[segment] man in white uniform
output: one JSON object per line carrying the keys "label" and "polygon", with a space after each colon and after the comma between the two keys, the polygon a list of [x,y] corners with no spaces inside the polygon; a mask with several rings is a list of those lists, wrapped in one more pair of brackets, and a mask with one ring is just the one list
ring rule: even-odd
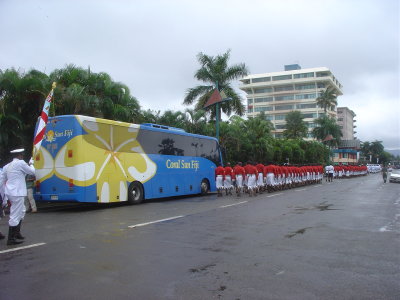
{"label": "man in white uniform", "polygon": [[[20,234],[21,222],[25,215],[25,209],[24,200],[27,195],[27,191],[25,177],[27,175],[35,175],[35,170],[33,166],[29,166],[23,159],[23,155],[24,149],[17,149],[10,152],[14,155],[13,161],[6,165],[3,169],[0,180],[0,185],[4,185],[4,193],[6,197],[11,203],[9,223],[9,231],[7,245],[13,245],[23,243],[19,241],[25,238]],[[3,207],[8,203],[3,200]],[[29,164],[33,164],[32,160]]]}

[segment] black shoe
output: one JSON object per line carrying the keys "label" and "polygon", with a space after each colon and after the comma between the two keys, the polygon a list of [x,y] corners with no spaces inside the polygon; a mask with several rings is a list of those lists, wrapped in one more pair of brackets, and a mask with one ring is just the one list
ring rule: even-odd
{"label": "black shoe", "polygon": [[15,245],[23,243],[23,241],[19,241],[15,238],[15,234],[17,227],[18,226],[9,226],[9,232],[8,236],[7,245]]}
{"label": "black shoe", "polygon": [[5,239],[5,237],[0,231],[0,240]]}
{"label": "black shoe", "polygon": [[15,233],[14,237],[17,239],[24,240],[25,238],[26,237],[22,236],[20,232],[22,220],[21,220],[17,226],[16,225]]}

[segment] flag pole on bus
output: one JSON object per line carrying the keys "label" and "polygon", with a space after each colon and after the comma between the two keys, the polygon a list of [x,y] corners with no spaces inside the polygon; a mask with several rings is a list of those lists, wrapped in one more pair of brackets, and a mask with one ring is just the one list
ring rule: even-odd
{"label": "flag pole on bus", "polygon": [[39,150],[43,139],[48,119],[48,116],[51,103],[53,96],[54,90],[56,87],[56,82],[53,82],[51,91],[50,92],[45,100],[44,104],[43,109],[39,118],[37,127],[35,133],[33,144],[32,158],[33,157],[34,159]]}

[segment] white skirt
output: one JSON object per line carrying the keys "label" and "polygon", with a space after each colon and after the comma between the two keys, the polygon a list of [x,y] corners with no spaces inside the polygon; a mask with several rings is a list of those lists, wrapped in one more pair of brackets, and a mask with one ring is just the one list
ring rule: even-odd
{"label": "white skirt", "polygon": [[225,178],[224,183],[224,187],[225,189],[229,189],[233,187],[232,184],[231,176],[230,175],[226,175]]}
{"label": "white skirt", "polygon": [[216,188],[218,189],[223,188],[223,176],[221,175],[217,175],[216,180]]}
{"label": "white skirt", "polygon": [[253,189],[254,188],[256,187],[256,175],[254,174],[250,174],[252,175],[248,175],[248,180],[247,185],[248,187]]}
{"label": "white skirt", "polygon": [[243,176],[241,174],[237,174],[239,175],[236,175],[236,184],[238,188],[243,187]]}

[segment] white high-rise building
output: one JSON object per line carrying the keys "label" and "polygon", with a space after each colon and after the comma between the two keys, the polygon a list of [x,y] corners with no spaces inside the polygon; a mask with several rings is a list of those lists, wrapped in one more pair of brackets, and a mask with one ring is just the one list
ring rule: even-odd
{"label": "white high-rise building", "polygon": [[337,123],[340,127],[342,132],[342,139],[345,140],[351,140],[355,139],[355,135],[356,131],[353,129],[357,127],[354,123],[357,121],[353,118],[355,118],[356,114],[351,110],[347,107],[337,107]]}
{"label": "white high-rise building", "polygon": [[[282,137],[282,133],[286,128],[285,116],[291,111],[297,110],[301,112],[309,129],[308,137],[312,137],[311,132],[315,125],[314,121],[325,113],[323,108],[317,107],[316,100],[320,92],[330,87],[333,88],[337,96],[342,95],[342,86],[329,69],[325,67],[303,69],[297,64],[285,66],[285,71],[260,74],[254,74],[244,77],[241,81],[240,89],[247,93],[247,117],[253,117],[264,111],[267,118],[271,121],[274,126],[272,133],[274,137]],[[327,112],[329,116],[336,117],[336,107],[330,107]]]}

